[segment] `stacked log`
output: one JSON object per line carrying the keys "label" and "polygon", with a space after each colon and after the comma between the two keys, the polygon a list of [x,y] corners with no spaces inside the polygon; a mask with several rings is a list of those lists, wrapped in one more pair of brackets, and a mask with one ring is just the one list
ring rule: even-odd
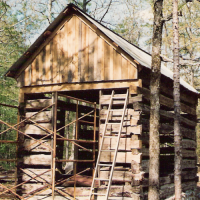
{"label": "stacked log", "polygon": [[[160,198],[164,199],[173,195],[174,193],[174,130],[173,126],[174,120],[173,93],[172,87],[173,87],[172,83],[168,81],[166,77],[162,77],[161,80],[160,105],[160,183],[161,187],[160,192]],[[182,154],[183,158],[182,167],[182,175],[183,193],[187,190],[195,190],[197,180],[196,173],[196,162],[197,164],[196,155],[196,134],[195,130],[196,126],[196,114],[197,98],[194,94],[189,92],[181,87],[181,120],[182,144]],[[149,77],[147,77],[147,73],[141,72],[141,76],[143,77],[143,87],[138,89],[138,94],[141,98],[138,102],[134,103],[133,106],[134,110],[141,112],[140,119],[138,123],[142,125],[142,162],[148,162],[149,158],[149,128],[150,106],[150,98],[149,81]],[[143,186],[144,198],[148,197],[147,196],[148,188],[148,182],[144,183],[146,184],[141,183]],[[145,176],[148,180],[148,168],[145,172]]]}
{"label": "stacked log", "polygon": [[[35,199],[52,198],[50,197],[52,193],[51,188],[53,183],[52,180],[52,162],[53,135],[47,135],[52,133],[54,123],[53,122],[55,115],[57,116],[56,128],[57,130],[76,119],[76,117],[81,117],[94,109],[94,106],[85,103],[79,102],[77,115],[76,116],[77,108],[77,100],[70,100],[58,95],[57,110],[54,114],[52,103],[53,105],[53,96],[49,94],[39,94],[37,95],[27,95],[24,103],[21,107],[21,120],[25,117],[31,119],[25,121],[23,127],[19,130],[27,135],[20,134],[19,159],[18,165],[19,173],[19,178],[18,180],[19,184],[23,183],[19,189],[19,193],[24,197],[28,197],[31,199]],[[76,181],[76,187],[78,188],[84,186],[88,187],[86,191],[90,189],[92,174],[95,162],[95,153],[98,147],[94,140],[94,113],[82,118],[77,124],[73,123],[70,127],[68,131],[64,128],[56,132],[62,137],[57,136],[56,147],[56,161],[55,183],[56,185],[55,190],[55,199],[57,198],[61,199],[67,196],[73,197],[74,186],[74,182]],[[83,162],[77,162],[75,173],[78,173],[88,168],[92,169],[88,171],[84,174],[90,176],[76,176],[76,180],[73,179],[74,160],[82,160]],[[66,142],[70,143],[66,139],[70,139],[80,146],[70,145],[68,157],[66,157]],[[64,166],[67,163],[72,165],[72,172],[65,171]],[[78,193],[79,189],[75,191],[80,198],[89,198],[80,193]],[[70,119],[67,119],[66,113],[70,112]],[[98,124],[99,120],[97,120],[96,131],[98,131]],[[60,180],[61,184],[56,184]],[[91,154],[87,152],[91,150]],[[45,109],[44,108],[49,106],[49,108]]]}
{"label": "stacked log", "polygon": [[[52,105],[52,98],[46,97],[42,95],[26,96],[25,103],[21,107],[21,120],[25,120],[24,116],[31,120],[26,120],[20,130],[25,134],[20,133],[19,136],[18,162],[18,183],[20,184],[24,182],[19,188],[19,192],[23,197],[34,195],[35,191],[35,188],[42,188],[44,184],[50,184],[52,179],[51,166],[52,162],[51,149],[52,141],[51,143],[52,137],[50,134],[52,133],[47,130],[53,131],[53,126],[52,119],[53,113],[51,105]],[[48,109],[43,109],[49,107]]]}
{"label": "stacked log", "polygon": [[[140,168],[142,160],[142,146],[141,135],[142,127],[137,123],[140,118],[140,112],[134,110],[132,104],[138,101],[138,97],[130,94],[129,96],[127,108],[125,112],[125,116],[123,124],[119,146],[117,155],[116,164],[113,175],[112,183],[109,200],[110,198],[117,199],[139,199],[141,191],[140,190],[140,182],[144,178],[142,173],[139,170],[134,173],[132,171],[131,166],[133,162]],[[111,95],[111,91],[100,91],[100,124],[99,139],[99,143],[101,143],[103,131],[108,110],[108,106],[110,102]],[[124,105],[124,101],[120,100],[113,100],[113,106],[120,111],[118,112],[111,112],[109,116],[109,120],[116,121],[120,121],[122,116],[122,112],[120,110]],[[103,150],[110,149],[115,149],[117,138],[105,138],[103,145]],[[101,163],[112,163],[114,152],[102,152],[100,159]],[[99,173],[99,177],[104,179],[108,179],[110,174],[110,167],[101,167]],[[119,131],[119,125],[108,125],[106,134],[117,135]],[[98,189],[98,193],[105,194],[107,182],[102,180]],[[115,97],[119,96],[123,93],[123,89],[116,92]],[[103,197],[97,196],[99,200],[103,199]]]}

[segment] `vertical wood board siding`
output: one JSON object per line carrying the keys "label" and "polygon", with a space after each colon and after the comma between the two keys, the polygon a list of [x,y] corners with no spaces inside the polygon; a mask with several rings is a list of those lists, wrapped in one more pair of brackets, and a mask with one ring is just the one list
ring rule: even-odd
{"label": "vertical wood board siding", "polygon": [[73,16],[69,21],[64,24],[53,38],[41,51],[33,61],[31,65],[25,69],[24,73],[21,74],[18,80],[21,86],[42,85],[55,83],[76,82],[80,82],[112,80],[137,79],[137,66],[135,66],[118,52],[108,43],[103,39],[86,24],[76,16]]}

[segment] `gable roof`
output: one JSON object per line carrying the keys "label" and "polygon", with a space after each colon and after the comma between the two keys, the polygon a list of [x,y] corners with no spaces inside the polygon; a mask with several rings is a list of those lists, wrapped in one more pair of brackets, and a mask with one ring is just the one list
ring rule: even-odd
{"label": "gable roof", "polygon": [[[89,21],[93,24],[104,34],[120,47],[120,48],[134,59],[143,66],[147,68],[151,69],[151,55],[138,47],[130,43],[117,34],[112,31],[98,22],[94,19],[85,13],[83,11],[73,4],[68,4],[68,5],[58,16],[47,28],[39,37],[29,48],[10,68],[5,74],[5,76],[10,77],[16,78],[17,77],[20,70],[20,67],[25,64],[33,52],[40,47],[40,46],[46,39],[56,28],[66,17],[70,12],[77,12],[83,16]],[[161,66],[161,74],[173,80],[173,72],[170,70],[162,63]],[[192,92],[197,93],[199,92],[181,78],[180,80],[180,84],[184,87]]]}

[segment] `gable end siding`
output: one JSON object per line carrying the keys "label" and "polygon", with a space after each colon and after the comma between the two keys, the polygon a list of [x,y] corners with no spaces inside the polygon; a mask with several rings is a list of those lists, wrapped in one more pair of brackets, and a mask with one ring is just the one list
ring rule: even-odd
{"label": "gable end siding", "polygon": [[88,26],[85,22],[74,15],[68,22],[61,26],[61,27],[54,37],[45,45],[33,61],[18,78],[18,82],[21,87],[25,86],[44,85],[48,84],[82,82],[117,80],[137,79],[137,66],[133,64],[116,51],[113,46],[112,46],[103,39]]}

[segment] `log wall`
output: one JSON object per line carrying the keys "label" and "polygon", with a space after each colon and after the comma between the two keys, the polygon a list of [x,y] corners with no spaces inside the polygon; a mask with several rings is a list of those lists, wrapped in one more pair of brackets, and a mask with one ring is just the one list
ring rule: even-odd
{"label": "log wall", "polygon": [[69,82],[83,82],[130,79],[137,79],[137,65],[129,61],[113,43],[109,43],[105,38],[101,37],[99,32],[94,30],[89,26],[81,18],[74,16],[64,23],[56,33],[51,33],[55,36],[38,52],[37,56],[32,58],[29,65],[21,74],[18,79],[18,82],[21,87],[26,86],[53,84]]}
{"label": "log wall", "polygon": [[[172,82],[167,79],[168,78],[162,76],[161,79],[160,107],[160,183],[161,185],[160,198],[164,199],[173,195],[174,193],[174,132],[173,125],[174,121],[173,100],[173,92],[171,88],[173,88]],[[187,190],[194,190],[196,186],[197,176],[196,178],[197,169],[197,165],[196,149],[197,145],[196,140],[196,131],[195,131],[197,119],[196,115],[197,97],[195,94],[190,93],[182,88],[181,89],[181,130],[183,138],[182,143],[182,152],[183,160],[182,167],[182,171],[183,193]],[[141,136],[142,140],[142,164],[139,170],[139,166],[135,162],[132,166],[133,173],[135,172],[142,171],[145,173],[143,182],[139,183],[143,186],[143,197],[146,198],[148,190],[148,172],[149,150],[149,128],[150,106],[150,95],[149,84],[150,78],[146,75],[151,72],[145,70],[147,69],[143,69],[139,75],[143,80],[143,87],[138,89],[138,95],[140,96],[140,100],[132,105],[134,110],[141,112],[140,118],[138,122],[142,127],[142,132]]]}
{"label": "log wall", "polygon": [[[140,185],[143,178],[144,173],[139,170],[134,173],[132,172],[131,167],[133,162],[140,168],[142,161],[142,139],[141,141],[142,126],[138,122],[140,118],[140,112],[133,109],[133,104],[138,101],[138,97],[134,95],[130,94],[129,96],[127,109],[126,110],[125,115],[120,141],[119,147],[117,155],[116,164],[113,176],[111,189],[110,196],[117,199],[139,199],[141,194],[140,193]],[[101,136],[103,133],[108,106],[110,102],[111,95],[111,91],[106,91],[102,90],[100,93],[100,123],[99,140],[101,144]],[[115,109],[119,109],[119,112],[115,111],[110,113],[109,120],[115,122],[121,120],[121,114],[120,110],[124,104],[124,101],[114,100],[113,102],[113,106]],[[114,149],[116,145],[116,139],[114,138],[111,139],[107,138],[104,141],[103,149]],[[112,161],[113,154],[109,152],[103,152],[100,159],[101,163],[111,163]],[[119,125],[108,125],[106,134],[113,135],[117,134],[119,130]],[[99,173],[99,177],[104,179],[108,179],[110,171],[109,167],[102,167]],[[100,186],[97,193],[105,194],[107,181],[102,181]],[[119,94],[124,92],[122,89],[120,90],[115,90],[115,98],[121,95]],[[103,197],[98,197],[98,199],[103,199]]]}
{"label": "log wall", "polygon": [[[57,115],[56,129],[57,130],[76,119],[76,116],[80,117],[93,110],[95,106],[80,102],[77,109],[77,101],[68,99],[62,96],[58,96],[57,107],[57,113],[54,113],[52,107],[50,107],[41,112],[41,110],[48,106],[51,106],[54,100],[52,94],[26,94],[25,97],[24,102],[21,106],[21,120],[23,120],[24,116],[31,119],[33,121],[26,121],[19,130],[28,135],[20,134],[20,139],[18,157],[19,157],[18,161],[18,184],[24,183],[18,188],[19,193],[24,197],[29,197],[34,196],[32,198],[42,199],[52,193],[51,189],[46,187],[51,186],[53,178],[51,168],[52,170],[53,154],[51,148],[53,148],[53,136],[48,136],[49,132],[44,130],[50,129],[52,132],[54,124],[54,116]],[[56,161],[55,183],[61,180],[61,182],[55,190],[55,196],[63,196],[62,191],[57,193],[58,189],[70,187],[74,185],[74,179],[70,178],[74,173],[78,173],[90,167],[90,170],[85,172],[82,176],[76,176],[77,187],[80,186],[86,186],[90,187],[91,183],[91,179],[95,162],[95,152],[97,152],[98,145],[94,141],[94,113],[93,113],[81,119],[75,126],[74,122],[68,129],[64,129],[57,131],[57,134],[64,136],[65,139],[70,139],[80,146],[78,147],[58,136],[56,142]],[[98,131],[98,125],[99,121],[97,116],[96,130]],[[40,192],[41,188],[48,189]],[[37,177],[33,179],[29,179],[32,177]],[[42,129],[38,127],[42,125]],[[79,144],[78,140],[82,140]],[[39,144],[40,141],[43,144]],[[76,159],[79,162],[75,162]],[[64,195],[66,195],[67,189]]]}
{"label": "log wall", "polygon": [[[52,161],[52,153],[51,149],[52,145],[52,137],[47,135],[51,133],[49,133],[47,130],[53,131],[53,108],[49,106],[51,106],[53,102],[50,94],[48,98],[43,94],[39,94],[35,95],[25,95],[24,104],[20,104],[20,110],[21,120],[24,120],[24,116],[32,121],[27,120],[23,124],[20,129],[20,131],[27,135],[19,134],[19,138],[18,161],[18,184],[25,182],[25,184],[21,185],[18,189],[20,195],[25,196],[28,194],[33,195],[35,186],[38,185],[42,186],[44,184],[52,182],[52,175],[51,171]],[[43,109],[48,106],[50,107],[46,110],[40,111]],[[28,186],[30,186],[28,191],[27,188]],[[34,125],[35,122],[38,125]],[[37,177],[34,179],[30,178]],[[32,117],[30,116],[35,115]],[[42,126],[42,128],[39,127]]]}
{"label": "log wall", "polygon": [[[149,137],[150,93],[147,73],[142,70],[139,77],[142,78],[143,87],[137,87],[137,93],[129,88],[130,93],[121,135],[115,170],[113,176],[113,184],[111,190],[111,196],[117,199],[125,199],[129,200],[134,199],[147,199],[149,168]],[[30,140],[29,136],[19,137],[22,150],[19,151],[19,182],[26,181],[28,182],[21,187],[20,191],[24,197],[29,193],[33,192],[47,183],[51,183],[52,179],[51,170],[44,174],[45,170],[51,169],[52,155],[51,151],[47,146],[52,145],[51,136],[41,140],[44,145],[34,144],[34,139],[40,139],[46,135],[46,131],[40,129],[31,122],[26,121],[20,130],[34,138]],[[170,82],[162,81],[160,99],[161,104],[160,117],[160,148],[161,152],[160,157],[160,180],[161,188],[160,193],[162,200],[174,194],[174,179],[173,175],[174,167],[174,145],[173,120],[174,116],[173,109],[173,101]],[[197,161],[196,152],[196,111],[197,100],[193,94],[188,95],[187,91],[182,90],[181,97],[181,129],[183,137],[182,145],[183,147],[183,160],[182,169],[183,191],[195,189],[197,179],[196,175],[197,171],[196,165]],[[43,108],[52,104],[52,100],[51,95],[37,94],[27,94],[25,98],[21,115],[28,117],[36,113]],[[105,90],[101,90],[98,98],[100,110],[98,114],[97,123],[98,129],[95,137],[101,142],[101,135],[103,130],[111,94],[111,88]],[[77,200],[88,199],[90,185],[92,180],[92,170],[76,178],[77,185],[76,188]],[[79,139],[88,141],[88,143],[79,143],[82,147],[92,150],[94,145],[90,143],[93,136],[93,128],[83,121],[93,122],[92,116],[89,116],[79,123],[78,130]],[[66,103],[61,98],[58,102],[58,113],[57,129],[65,124],[66,111],[76,113],[76,103],[72,101]],[[52,109],[50,108],[30,118],[45,128],[53,130],[52,117]],[[72,178],[57,187],[73,196],[74,189],[73,187],[75,180]],[[92,160],[93,159],[88,152],[76,147],[75,152],[76,160]],[[62,161],[56,164],[56,181],[70,177],[63,170]],[[57,140],[57,160],[65,159],[63,147],[65,142]],[[89,167],[94,167],[94,162],[83,162],[78,164],[77,173]],[[101,158],[101,162],[110,163],[113,156],[112,152],[104,152]],[[104,145],[104,149],[109,149],[113,147],[117,140],[106,138]],[[92,109],[85,104],[79,105],[79,117]],[[107,180],[110,172],[109,168],[104,167],[99,171],[99,175]],[[116,111],[109,116],[109,120],[119,121],[121,114]],[[108,134],[116,134],[119,130],[118,125],[113,125],[108,128]],[[106,189],[107,181],[102,181],[98,189],[98,193],[103,193]],[[52,193],[50,188],[41,193],[37,198],[39,199]],[[114,105],[117,110],[124,102],[115,99]],[[123,93],[124,88],[117,88],[116,96]],[[29,178],[41,174],[43,174],[35,179],[29,180]],[[61,196],[59,192],[55,192],[56,197]],[[96,143],[95,150],[97,155],[98,147]],[[84,96],[85,91],[81,94]],[[61,131],[59,134],[64,135]]]}

